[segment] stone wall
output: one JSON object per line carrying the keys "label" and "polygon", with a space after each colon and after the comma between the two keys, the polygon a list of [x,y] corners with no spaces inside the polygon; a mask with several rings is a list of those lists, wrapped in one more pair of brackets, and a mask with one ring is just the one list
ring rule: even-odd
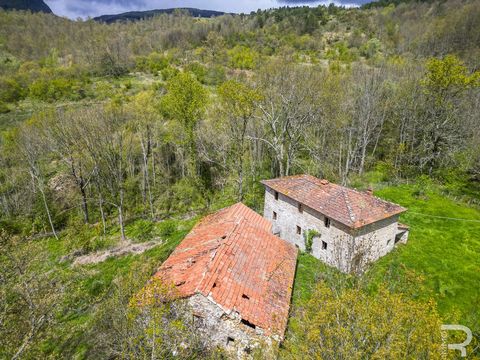
{"label": "stone wall", "polygon": [[[305,251],[306,231],[310,230],[314,230],[320,235],[314,237],[312,247],[312,255],[330,265],[336,267],[345,272],[349,272],[349,261],[353,247],[353,238],[348,232],[348,228],[332,219],[330,219],[330,227],[325,226],[325,217],[318,212],[304,205],[302,207],[303,211],[301,213],[298,208],[298,202],[280,193],[278,195],[278,200],[275,200],[275,192],[266,186],[264,213],[264,217],[271,221],[273,225],[272,231],[283,239],[293,243],[303,251]],[[298,234],[297,226],[300,227],[300,234]],[[274,211],[278,218],[274,219]]]}
{"label": "stone wall", "polygon": [[241,315],[236,312],[226,312],[217,304],[211,299],[206,297],[201,294],[196,294],[187,300],[193,311],[194,322],[195,326],[209,342],[210,346],[218,346],[224,348],[236,358],[240,359],[245,358],[250,358],[250,354],[255,351],[255,348],[261,346],[263,350],[273,350],[273,346],[279,339],[272,338],[265,336],[263,330],[258,327],[254,329],[251,327],[242,323]]}
{"label": "stone wall", "polygon": [[352,260],[352,271],[359,272],[363,271],[368,264],[377,260],[395,248],[395,239],[398,232],[398,216],[394,216],[368,225],[367,225],[356,231],[355,230],[354,244],[354,248]]}
{"label": "stone wall", "polygon": [[[306,231],[314,230],[320,235],[313,237],[312,255],[331,266],[335,267],[344,272],[358,272],[363,270],[366,264],[376,260],[390,251],[394,248],[397,228],[398,215],[364,227],[357,232],[331,218],[328,228],[325,223],[325,216],[317,211],[306,206],[302,206],[302,212],[299,211],[298,202],[278,192],[278,200],[275,199],[275,191],[266,186],[264,210],[264,217],[271,221],[273,225],[272,231],[283,239],[292,243],[305,252],[306,240]],[[300,229],[299,235],[297,225]],[[276,219],[273,218],[276,212]]]}

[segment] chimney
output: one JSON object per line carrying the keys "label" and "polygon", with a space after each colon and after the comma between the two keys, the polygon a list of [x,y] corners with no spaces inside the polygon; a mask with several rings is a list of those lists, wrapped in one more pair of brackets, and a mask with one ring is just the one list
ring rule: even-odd
{"label": "chimney", "polygon": [[373,191],[372,187],[369,187],[366,191],[367,194],[371,196],[373,196]]}

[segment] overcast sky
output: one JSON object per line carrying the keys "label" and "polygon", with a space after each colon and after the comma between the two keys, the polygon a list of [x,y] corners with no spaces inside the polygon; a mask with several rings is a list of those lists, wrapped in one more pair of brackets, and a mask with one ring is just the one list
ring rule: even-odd
{"label": "overcast sky", "polygon": [[191,7],[210,10],[215,10],[238,13],[243,12],[248,13],[256,10],[260,8],[263,9],[288,5],[293,6],[306,5],[315,6],[319,4],[328,4],[332,2],[338,5],[353,6],[364,3],[370,0],[337,0],[333,1],[327,0],[322,1],[294,0],[210,0],[102,0],[45,0],[55,14],[62,16],[66,16],[73,19],[80,17],[84,18],[107,14],[115,14],[130,11],[182,7]]}

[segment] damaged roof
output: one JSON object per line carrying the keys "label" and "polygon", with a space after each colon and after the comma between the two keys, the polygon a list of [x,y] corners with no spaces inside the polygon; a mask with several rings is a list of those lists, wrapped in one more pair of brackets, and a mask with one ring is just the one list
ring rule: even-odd
{"label": "damaged roof", "polygon": [[343,224],[353,229],[357,229],[369,224],[388,218],[406,211],[406,209],[398,205],[378,198],[366,192],[362,192],[339,185],[331,183],[327,180],[322,180],[309,175],[297,175],[262,181],[262,184],[317,211],[322,214]]}
{"label": "damaged roof", "polygon": [[296,266],[297,250],[293,245],[279,238],[271,233],[272,223],[241,203],[238,203],[208,216],[197,224],[160,268],[155,275],[164,281],[174,283],[181,297],[188,297],[198,293],[208,297],[227,312],[237,311],[243,319],[263,329],[266,335],[276,334],[283,336],[287,323],[290,301]]}

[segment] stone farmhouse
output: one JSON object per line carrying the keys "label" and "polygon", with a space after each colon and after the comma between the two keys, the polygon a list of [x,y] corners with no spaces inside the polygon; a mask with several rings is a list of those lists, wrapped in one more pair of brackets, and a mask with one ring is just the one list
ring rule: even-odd
{"label": "stone farmhouse", "polygon": [[304,250],[310,251],[312,255],[329,265],[333,266],[344,272],[362,272],[367,264],[376,260],[391,251],[397,243],[407,243],[409,227],[398,222],[399,217],[406,209],[400,206],[375,197],[371,190],[364,192],[351,189],[308,175],[300,175],[262,181],[265,187],[264,217],[273,222],[273,233]]}
{"label": "stone farmhouse", "polygon": [[360,192],[307,175],[301,175],[262,181],[266,188],[264,213],[263,217],[241,203],[225,208],[202,219],[191,231],[162,265],[154,276],[175,287],[175,296],[186,301],[191,307],[195,327],[209,339],[210,345],[224,347],[239,358],[248,357],[248,353],[260,344],[273,349],[275,344],[282,341],[286,329],[296,266],[298,248],[311,252],[316,257],[344,272],[359,272],[369,263],[391,251],[397,243],[406,243],[408,236],[408,227],[397,222],[399,215],[406,210],[400,206],[377,198],[370,192]]}
{"label": "stone farmhouse", "polygon": [[161,266],[155,276],[167,283],[174,284],[179,298],[185,299],[192,308],[196,328],[207,336],[211,344],[223,347],[241,357],[248,354],[257,344],[272,346],[283,338],[286,327],[296,266],[297,250],[295,246],[273,235],[271,222],[239,202],[208,216],[196,225],[171,255]]}

